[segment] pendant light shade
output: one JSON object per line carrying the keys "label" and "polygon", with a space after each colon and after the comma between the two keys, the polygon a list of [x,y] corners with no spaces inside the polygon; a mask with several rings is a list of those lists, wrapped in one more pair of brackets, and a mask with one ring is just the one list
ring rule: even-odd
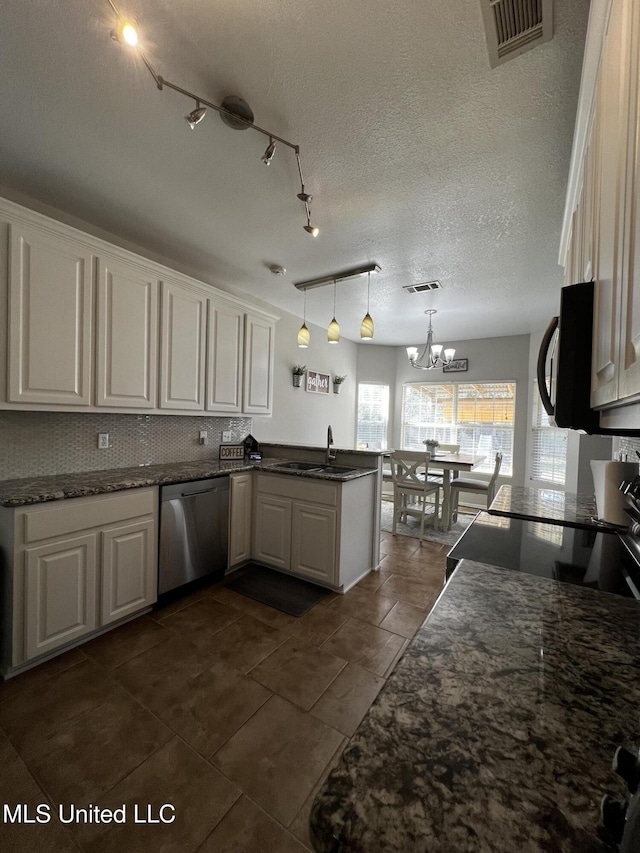
{"label": "pendant light shade", "polygon": [[297,344],[299,348],[308,348],[310,341],[310,333],[308,328],[306,325],[306,291],[304,291],[304,304],[303,323],[299,330],[297,338]]}
{"label": "pendant light shade", "polygon": [[370,307],[370,272],[368,272],[367,297],[367,312],[362,320],[360,332],[361,339],[366,341],[373,339],[374,333],[374,323],[369,311]]}
{"label": "pendant light shade", "polygon": [[369,340],[373,339],[374,335],[374,322],[368,311],[361,323],[360,335],[362,340]]}
{"label": "pendant light shade", "polygon": [[327,330],[327,339],[330,344],[337,344],[340,339],[340,328],[335,316],[336,310],[336,281],[334,278],[334,309],[333,318]]}

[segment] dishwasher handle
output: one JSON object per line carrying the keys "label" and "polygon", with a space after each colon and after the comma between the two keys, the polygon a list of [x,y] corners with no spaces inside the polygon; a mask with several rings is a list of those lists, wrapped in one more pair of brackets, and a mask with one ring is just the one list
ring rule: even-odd
{"label": "dishwasher handle", "polygon": [[219,477],[173,484],[161,487],[160,494],[160,498],[161,502],[185,498],[215,492],[223,492],[229,490],[229,475],[227,474]]}

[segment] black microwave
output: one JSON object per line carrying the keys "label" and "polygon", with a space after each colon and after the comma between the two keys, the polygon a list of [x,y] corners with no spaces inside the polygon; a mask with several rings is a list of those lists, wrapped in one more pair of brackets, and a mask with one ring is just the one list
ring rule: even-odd
{"label": "black microwave", "polygon": [[599,412],[592,409],[590,404],[591,384],[592,338],[594,310],[594,282],[586,282],[563,287],[561,291],[560,315],[552,319],[544,335],[539,352],[537,366],[537,377],[538,387],[544,409],[557,427],[580,430],[593,435],[640,435],[640,430],[618,430],[608,429],[600,427]]}

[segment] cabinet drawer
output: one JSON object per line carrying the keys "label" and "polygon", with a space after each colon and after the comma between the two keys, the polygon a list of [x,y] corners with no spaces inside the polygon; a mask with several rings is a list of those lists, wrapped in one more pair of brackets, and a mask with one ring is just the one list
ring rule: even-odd
{"label": "cabinet drawer", "polygon": [[113,496],[102,495],[58,501],[54,506],[43,508],[25,510],[23,514],[24,521],[23,534],[25,544],[34,542],[116,522],[154,513],[156,503],[155,496],[157,491],[156,487],[141,489],[135,489]]}
{"label": "cabinet drawer", "polygon": [[308,501],[318,504],[325,504],[329,506],[337,506],[339,483],[316,480],[312,478],[260,473],[258,477],[258,492],[299,500]]}

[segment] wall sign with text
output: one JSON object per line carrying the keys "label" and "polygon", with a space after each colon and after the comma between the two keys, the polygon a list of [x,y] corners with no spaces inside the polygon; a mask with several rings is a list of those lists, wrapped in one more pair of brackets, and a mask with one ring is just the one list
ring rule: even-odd
{"label": "wall sign with text", "polygon": [[468,358],[453,359],[449,364],[443,366],[443,372],[449,373],[450,372],[466,372],[468,369]]}
{"label": "wall sign with text", "polygon": [[306,390],[309,392],[329,394],[330,379],[330,375],[309,370],[307,372],[307,379]]}

